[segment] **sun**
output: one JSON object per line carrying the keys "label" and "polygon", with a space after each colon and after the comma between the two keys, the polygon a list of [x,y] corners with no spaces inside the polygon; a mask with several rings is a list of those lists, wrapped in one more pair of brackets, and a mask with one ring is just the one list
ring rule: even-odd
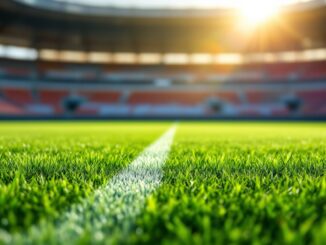
{"label": "sun", "polygon": [[265,23],[273,18],[279,13],[280,9],[280,7],[277,1],[271,1],[253,0],[249,0],[247,1],[243,1],[239,2],[238,7],[241,16],[243,21],[247,24],[252,26],[256,26]]}

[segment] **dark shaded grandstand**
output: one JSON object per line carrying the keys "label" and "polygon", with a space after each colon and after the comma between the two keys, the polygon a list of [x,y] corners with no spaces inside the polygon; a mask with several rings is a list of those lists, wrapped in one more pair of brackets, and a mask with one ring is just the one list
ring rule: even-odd
{"label": "dark shaded grandstand", "polygon": [[[237,29],[238,21],[235,11],[218,9],[210,10],[139,10],[103,9],[99,12],[94,8],[64,4],[48,1],[46,7],[43,0],[35,1],[41,5],[28,5],[21,1],[1,0],[0,7],[0,111],[1,116],[30,117],[58,117],[62,116],[77,117],[161,117],[174,118],[189,117],[199,118],[216,117],[262,117],[270,118],[303,117],[326,118],[326,30],[323,26],[326,22],[326,8],[325,1],[310,1],[289,6],[272,22],[254,29],[249,34]],[[67,104],[75,104],[70,111]]]}

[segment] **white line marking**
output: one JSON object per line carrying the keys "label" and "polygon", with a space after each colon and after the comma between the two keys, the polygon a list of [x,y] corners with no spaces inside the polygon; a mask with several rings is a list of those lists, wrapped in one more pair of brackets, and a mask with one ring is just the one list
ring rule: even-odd
{"label": "white line marking", "polygon": [[72,243],[80,243],[84,235],[92,240],[85,240],[94,243],[104,241],[115,238],[122,239],[130,230],[137,215],[139,215],[145,205],[146,199],[160,184],[163,176],[162,167],[165,163],[172,145],[176,128],[175,124],[162,136],[158,140],[148,147],[124,170],[110,180],[107,186],[96,191],[92,200],[88,199],[77,205],[73,205],[70,211],[63,215],[59,221],[55,224],[48,224],[45,222],[37,226],[33,226],[26,235],[15,235],[6,241],[9,243],[27,243],[31,244],[48,242],[52,241],[58,244]]}

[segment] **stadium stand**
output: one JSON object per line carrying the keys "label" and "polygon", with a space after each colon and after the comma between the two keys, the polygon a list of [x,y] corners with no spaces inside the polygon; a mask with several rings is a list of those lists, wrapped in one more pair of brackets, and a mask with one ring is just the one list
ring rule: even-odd
{"label": "stadium stand", "polygon": [[306,69],[303,70],[302,74],[302,78],[305,79],[309,80],[310,79],[326,79],[326,62],[320,62],[316,63],[313,63],[307,64]]}
{"label": "stadium stand", "polygon": [[86,98],[89,102],[96,103],[105,103],[109,104],[114,103],[118,103],[121,96],[121,92],[111,91],[78,91],[77,94],[81,96]]}
{"label": "stadium stand", "polygon": [[205,99],[205,98],[209,97],[209,93],[205,92],[201,93],[197,92],[174,92],[176,91],[169,92],[153,91],[150,91],[146,92],[138,92],[132,93],[130,97],[128,102],[133,105],[138,104],[171,104],[190,105],[194,105],[202,103]]}
{"label": "stadium stand", "polygon": [[[152,20],[153,16],[144,17],[126,16],[124,21],[120,21],[120,16],[111,15],[98,18],[88,13],[73,15],[44,7],[26,5],[23,12],[12,0],[3,0],[0,4],[0,12],[5,26],[0,31],[0,88],[1,114],[33,116],[62,116],[67,114],[67,104],[76,107],[75,116],[120,116],[124,117],[151,116],[190,116],[199,117],[222,116],[287,117],[293,115],[286,104],[290,101],[300,101],[298,114],[304,116],[326,117],[326,35],[313,26],[325,26],[325,3],[297,3],[299,11],[295,8],[288,10],[290,17],[283,17],[293,29],[299,31],[305,39],[293,38],[293,34],[284,33],[280,26],[275,26],[277,40],[262,32],[255,33],[247,45],[240,45],[243,41],[241,35],[232,36],[225,28],[226,20],[232,22],[231,16],[225,15],[223,22],[218,15],[211,16],[201,12],[200,22],[194,23],[192,13],[184,12],[181,18],[176,12],[173,19],[157,17],[150,28],[145,20]],[[193,33],[200,33],[201,38],[195,38]],[[29,30],[30,35],[25,35],[23,29]],[[262,40],[266,41],[263,46],[257,44]],[[86,29],[80,34],[80,26]],[[301,24],[304,17],[305,29]],[[56,2],[52,7],[61,5]]]}
{"label": "stadium stand", "polygon": [[[301,115],[312,116],[325,115],[326,90],[323,82],[325,71],[325,62],[318,62],[318,64],[311,63],[297,64],[288,64],[283,68],[281,64],[273,65],[235,66],[228,70],[239,75],[230,75],[224,80],[217,76],[214,70],[210,68],[207,76],[200,75],[197,69],[193,74],[194,79],[191,83],[177,79],[170,79],[168,83],[156,83],[157,79],[161,76],[156,73],[166,74],[155,67],[155,73],[136,70],[135,72],[147,75],[147,84],[140,81],[125,82],[134,79],[129,66],[114,67],[121,77],[116,81],[102,81],[96,78],[91,83],[85,83],[84,79],[77,79],[73,83],[70,76],[51,79],[41,75],[48,69],[43,67],[38,79],[33,83],[25,77],[21,78],[2,73],[1,92],[2,103],[6,102],[6,107],[11,106],[16,109],[1,111],[16,112],[15,115],[64,115],[64,108],[63,101],[73,95],[80,96],[83,100],[82,106],[76,111],[76,116],[143,116],[156,115],[167,116],[186,115],[207,116],[212,115],[208,103],[209,99],[217,99],[223,103],[224,109],[221,114],[227,116],[287,116],[291,114],[284,105],[283,98],[289,95],[294,95],[303,102]],[[254,75],[253,70],[261,74],[275,74],[261,76],[255,80],[259,76]],[[178,70],[171,66],[172,71],[166,72],[170,75]],[[297,74],[296,80],[288,74]],[[216,80],[212,82],[212,76],[215,76]],[[101,69],[97,67],[97,75]],[[129,71],[124,74],[124,69]],[[164,67],[165,72],[168,67]],[[88,86],[83,88],[83,84]],[[259,85],[259,89],[255,88]]]}
{"label": "stadium stand", "polygon": [[249,91],[246,93],[246,97],[249,104],[264,104],[276,102],[280,101],[282,94],[282,92],[278,91],[279,92],[271,91]]}
{"label": "stadium stand", "polygon": [[29,89],[19,88],[8,88],[10,87],[2,89],[2,92],[4,96],[7,100],[16,104],[23,105],[27,104],[32,103],[33,99],[33,97],[31,92]]}
{"label": "stadium stand", "polygon": [[38,91],[37,90],[38,97],[38,101],[41,105],[45,105],[49,107],[55,114],[63,114],[64,110],[63,109],[63,105],[62,105],[64,98],[68,96],[70,91],[61,89],[57,88],[59,89],[42,89]]}
{"label": "stadium stand", "polygon": [[325,106],[326,94],[326,89],[321,89],[323,90],[312,90],[298,91],[297,96],[303,100],[304,105],[302,109],[304,114],[312,115],[316,115],[324,113]]}
{"label": "stadium stand", "polygon": [[43,89],[39,91],[38,90],[40,104],[41,103],[44,104],[53,105],[55,106],[60,104],[61,103],[63,98],[69,95],[69,91],[60,89],[52,89],[54,90],[47,89]]}
{"label": "stadium stand", "polygon": [[25,113],[26,112],[22,109],[12,104],[7,102],[0,99],[0,115],[24,115]]}

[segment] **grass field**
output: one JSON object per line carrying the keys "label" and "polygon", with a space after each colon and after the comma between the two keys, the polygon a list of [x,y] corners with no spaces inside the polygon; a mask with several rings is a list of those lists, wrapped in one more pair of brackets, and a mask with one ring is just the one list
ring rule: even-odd
{"label": "grass field", "polygon": [[[227,244],[231,243],[254,244],[326,244],[326,123],[184,123],[178,124],[172,147],[162,169],[162,178],[155,191],[146,195],[145,201],[140,208],[141,212],[128,220],[122,215],[111,216],[103,211],[103,222],[111,225],[97,227],[95,222],[79,232],[78,238],[72,242],[82,244],[88,243],[207,244]],[[94,193],[105,186],[128,166],[146,147],[154,142],[171,127],[172,123],[145,122],[85,123],[60,122],[34,123],[7,123],[0,123],[0,243],[8,244],[19,243],[31,244],[42,243],[62,243],[56,232],[66,214],[83,202],[94,203],[98,197]],[[95,208],[99,210],[85,209],[80,212],[92,222],[92,213],[101,214],[102,208]],[[105,202],[100,205],[111,205]],[[128,202],[122,201],[121,206]]]}

